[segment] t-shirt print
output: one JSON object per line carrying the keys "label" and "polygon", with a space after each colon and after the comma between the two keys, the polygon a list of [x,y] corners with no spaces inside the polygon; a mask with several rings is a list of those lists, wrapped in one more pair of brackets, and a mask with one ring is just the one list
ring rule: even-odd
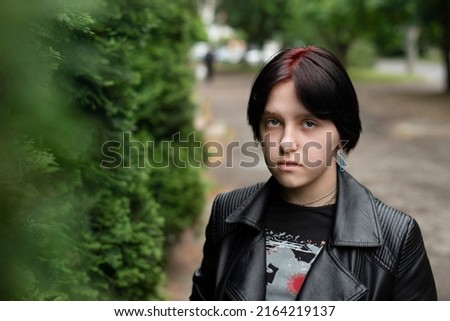
{"label": "t-shirt print", "polygon": [[305,240],[299,235],[294,235],[284,232],[270,230],[266,230],[266,264],[267,300],[294,300],[299,292],[310,268],[315,259],[325,244],[325,241],[321,241],[315,242],[309,239]]}

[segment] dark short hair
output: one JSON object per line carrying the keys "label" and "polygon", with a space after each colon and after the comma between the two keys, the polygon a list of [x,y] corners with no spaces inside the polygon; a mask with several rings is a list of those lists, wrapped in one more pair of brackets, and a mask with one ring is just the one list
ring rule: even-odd
{"label": "dark short hair", "polygon": [[332,121],[339,132],[341,140],[348,141],[343,148],[346,153],[356,146],[362,129],[359,114],[358,100],[352,83],[344,67],[334,55],[325,49],[315,46],[285,49],[278,53],[264,65],[254,80],[248,104],[247,114],[248,122],[252,128],[255,139],[261,140],[259,131],[261,118],[271,90],[277,83],[287,80],[293,80],[299,102],[303,104],[307,110],[320,119],[327,119]]}

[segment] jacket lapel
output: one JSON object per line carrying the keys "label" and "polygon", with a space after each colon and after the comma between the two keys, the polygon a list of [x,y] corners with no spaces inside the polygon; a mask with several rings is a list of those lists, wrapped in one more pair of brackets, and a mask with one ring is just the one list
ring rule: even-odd
{"label": "jacket lapel", "polygon": [[[369,191],[361,185],[348,173],[344,172],[338,175],[338,184],[339,194],[337,203],[334,227],[327,246],[322,250],[309,271],[301,291],[297,299],[302,300],[329,300],[333,301],[350,300],[358,300],[368,291],[367,287],[357,279],[351,269],[349,258],[351,249],[380,246],[384,241],[380,231],[373,197]],[[342,251],[343,247],[348,247],[346,251]]]}
{"label": "jacket lapel", "polygon": [[331,246],[371,247],[381,246],[384,241],[381,233],[374,203],[374,199],[370,191],[360,184],[348,173],[345,172],[338,175],[338,198],[337,202],[335,222],[330,241]]}
{"label": "jacket lapel", "polygon": [[225,290],[229,297],[235,300],[254,301],[260,301],[265,300],[266,283],[265,276],[265,248],[264,233],[260,232],[248,243],[243,243],[242,246],[241,256],[237,257],[235,267],[229,277]]}
{"label": "jacket lapel", "polygon": [[350,301],[357,300],[363,296],[368,291],[365,285],[355,278],[350,270],[341,263],[336,257],[331,249],[327,247],[323,249],[313,264],[309,272],[298,296],[296,300],[313,301]]}
{"label": "jacket lapel", "polygon": [[225,285],[225,290],[229,297],[235,300],[260,301],[265,300],[266,282],[266,256],[264,235],[264,213],[266,204],[270,197],[271,187],[273,184],[273,177],[259,190],[229,216],[226,222],[230,224],[241,224],[240,232],[245,231],[245,232],[238,246],[239,248],[231,262],[230,267],[231,270]]}

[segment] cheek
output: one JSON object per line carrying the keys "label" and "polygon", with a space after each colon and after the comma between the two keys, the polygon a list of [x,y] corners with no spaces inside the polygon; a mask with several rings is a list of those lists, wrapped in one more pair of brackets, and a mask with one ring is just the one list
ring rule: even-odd
{"label": "cheek", "polygon": [[316,164],[329,164],[331,159],[333,158],[337,151],[336,149],[338,145],[339,141],[339,135],[333,131],[329,131],[316,136],[311,136],[309,141],[303,146],[303,151],[306,162]]}
{"label": "cheek", "polygon": [[327,133],[326,142],[327,150],[328,148],[327,152],[332,154],[336,154],[338,149],[340,148],[339,143],[340,145],[340,136],[336,129]]}
{"label": "cheek", "polygon": [[271,134],[270,134],[266,132],[263,137],[262,135],[261,137],[261,141],[260,141],[264,157],[267,164],[272,163],[275,158],[276,160],[277,154],[278,156],[278,150],[277,146],[279,146],[276,140],[276,139],[275,135]]}
{"label": "cheek", "polygon": [[277,143],[267,137],[262,141],[261,142],[262,150],[265,156],[268,156],[275,153],[277,150]]}
{"label": "cheek", "polygon": [[272,147],[272,148],[277,145],[279,141],[277,136],[278,136],[276,131],[274,130],[260,130],[260,136],[261,142],[265,148],[265,146],[267,146]]}
{"label": "cheek", "polygon": [[304,145],[302,150],[303,152],[303,162],[306,166],[311,167],[321,167],[321,165],[325,162],[326,156],[326,148],[320,143],[316,141],[314,142],[310,142]]}

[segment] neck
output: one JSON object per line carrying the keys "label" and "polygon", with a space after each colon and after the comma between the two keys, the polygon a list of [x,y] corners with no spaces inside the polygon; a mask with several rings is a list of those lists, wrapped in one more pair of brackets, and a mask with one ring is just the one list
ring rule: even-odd
{"label": "neck", "polygon": [[337,174],[335,171],[333,175],[329,175],[329,177],[324,177],[327,179],[321,179],[318,181],[311,182],[310,184],[301,187],[295,188],[283,188],[281,194],[284,199],[289,202],[295,204],[306,206],[311,206],[316,207],[335,203],[336,199],[337,189]]}

